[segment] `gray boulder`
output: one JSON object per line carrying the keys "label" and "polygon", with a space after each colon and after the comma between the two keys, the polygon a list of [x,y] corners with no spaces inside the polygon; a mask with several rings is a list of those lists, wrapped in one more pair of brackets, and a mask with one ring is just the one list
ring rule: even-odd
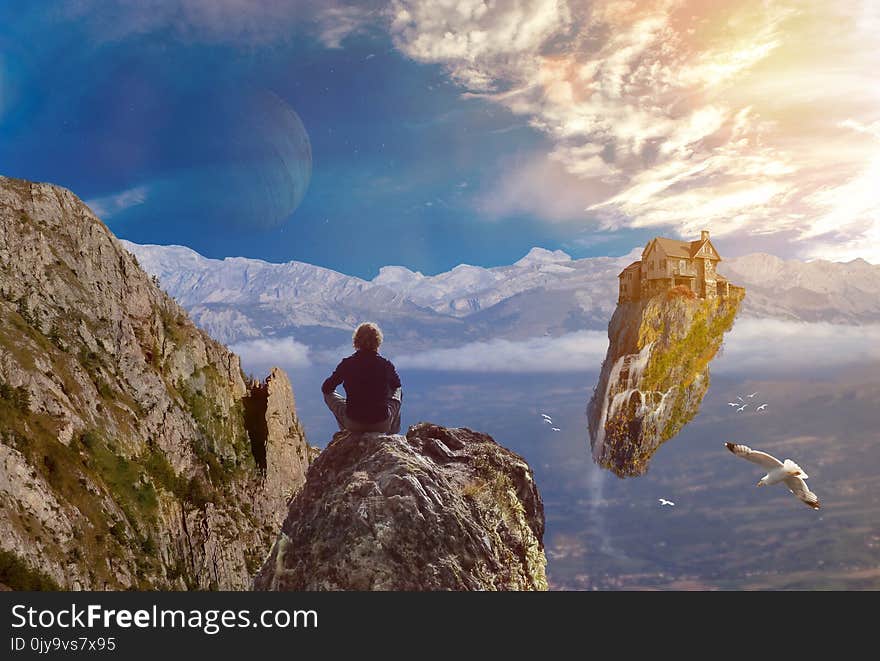
{"label": "gray boulder", "polygon": [[543,505],[529,466],[522,458],[497,444],[490,436],[465,429],[449,429],[422,422],[410,428],[406,435],[339,432],[308,469],[306,485],[292,500],[282,530],[254,582],[255,590],[546,590]]}

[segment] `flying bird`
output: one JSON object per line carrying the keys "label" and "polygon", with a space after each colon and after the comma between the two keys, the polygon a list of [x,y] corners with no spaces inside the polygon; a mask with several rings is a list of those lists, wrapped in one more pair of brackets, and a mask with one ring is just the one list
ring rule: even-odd
{"label": "flying bird", "polygon": [[751,398],[757,396],[758,392],[753,392],[746,397]]}
{"label": "flying bird", "polygon": [[675,506],[675,503],[671,501],[667,500],[663,498],[658,498],[658,502],[659,502],[661,506]]}
{"label": "flying bird", "polygon": [[736,409],[738,413],[739,412],[741,412],[749,405],[747,404],[743,404],[740,408]]}
{"label": "flying bird", "polygon": [[561,431],[560,428],[556,427],[551,427],[552,431],[558,432]]}
{"label": "flying bird", "polygon": [[551,419],[545,418],[542,420],[547,423],[552,425],[553,424]]}
{"label": "flying bird", "polygon": [[733,454],[765,468],[769,472],[757,482],[757,486],[771,485],[780,482],[784,482],[791,492],[812,509],[817,510],[821,507],[817,495],[810,491],[805,482],[809,476],[792,460],[787,459],[783,462],[769,454],[752,449],[748,446],[726,442],[726,446]]}
{"label": "flying bird", "polygon": [[728,402],[728,405],[734,407],[740,406],[739,405],[739,403],[735,402]]}
{"label": "flying bird", "polygon": [[768,404],[764,403],[762,404],[756,408],[756,411],[760,411],[766,408]]}
{"label": "flying bird", "polygon": [[737,396],[737,398],[740,402],[744,402],[743,398],[741,396]]}

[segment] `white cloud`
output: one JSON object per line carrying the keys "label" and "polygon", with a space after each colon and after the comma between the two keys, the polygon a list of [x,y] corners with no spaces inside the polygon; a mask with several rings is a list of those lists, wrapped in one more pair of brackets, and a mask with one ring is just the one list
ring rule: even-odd
{"label": "white cloud", "polygon": [[[476,0],[392,0],[390,30],[399,50],[416,60],[440,64],[471,94],[498,104],[548,136],[549,150],[512,164],[501,182],[477,201],[482,212],[498,218],[525,210],[552,221],[601,222],[605,228],[659,227],[687,236],[706,226],[716,234],[793,235],[799,241],[794,248],[801,256],[849,258],[877,246],[880,235],[880,189],[875,185],[880,144],[868,138],[879,133],[880,89],[875,83],[880,53],[873,45],[880,20],[880,4],[864,0],[839,5],[818,0],[737,0],[723,4],[693,0],[597,1],[588,4],[569,0],[513,0],[488,3]],[[553,163],[562,174],[552,177]]]}
{"label": "white cloud", "polygon": [[85,202],[100,219],[106,220],[127,209],[144,203],[147,199],[148,195],[148,188],[145,186],[139,186],[109,195],[87,200]]}
{"label": "white cloud", "polygon": [[562,0],[502,0],[495,2],[480,0],[391,0],[389,10],[392,35],[398,48],[408,56],[419,61],[443,64],[456,80],[473,90],[492,90],[509,72],[518,71],[544,43],[569,25],[570,15],[567,4]]}
{"label": "white cloud", "polygon": [[229,347],[232,351],[241,356],[243,362],[246,366],[261,367],[280,366],[286,369],[307,367],[311,365],[310,350],[308,346],[289,337],[282,338],[264,338],[237,343]]}
{"label": "white cloud", "polygon": [[582,331],[557,337],[541,337],[518,341],[499,339],[483,342],[469,343],[457,348],[436,349],[418,353],[395,356],[394,363],[401,368],[447,371],[496,372],[553,372],[590,371],[598,368],[604,358],[608,343],[607,333],[598,331]]}
{"label": "white cloud", "polygon": [[[324,45],[329,48],[342,48],[342,42],[346,37],[363,30],[375,23],[376,11],[359,6],[342,5],[340,6],[327,6],[318,15],[317,20],[318,24],[319,38]],[[365,59],[371,59],[371,55]]]}
{"label": "white cloud", "polygon": [[[855,364],[880,363],[880,325],[845,325],[820,322],[803,322],[758,318],[746,318],[737,321],[734,327],[725,337],[722,352],[710,365],[710,370],[716,374],[775,373],[814,371]],[[541,337],[518,341],[500,339],[466,344],[456,348],[446,348],[396,356],[393,361],[399,368],[450,371],[511,373],[562,372],[597,372],[605,358],[608,342],[605,331],[581,331],[557,337]]]}
{"label": "white cloud", "polygon": [[871,363],[880,363],[880,325],[844,325],[819,322],[812,323],[767,319],[743,319],[737,321],[734,327],[726,337],[722,353],[710,366],[711,372],[724,373],[779,373],[791,371],[817,371],[838,366]]}

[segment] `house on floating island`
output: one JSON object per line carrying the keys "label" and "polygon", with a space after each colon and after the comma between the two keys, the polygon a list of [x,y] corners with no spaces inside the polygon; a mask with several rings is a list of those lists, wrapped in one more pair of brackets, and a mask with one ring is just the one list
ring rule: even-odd
{"label": "house on floating island", "polygon": [[649,241],[642,253],[642,259],[627,266],[619,275],[619,296],[618,303],[648,299],[661,292],[680,286],[687,288],[700,298],[726,297],[744,289],[729,283],[727,279],[717,273],[717,265],[721,258],[709,239],[709,231],[703,230],[699,240],[687,242],[661,237],[657,237]]}

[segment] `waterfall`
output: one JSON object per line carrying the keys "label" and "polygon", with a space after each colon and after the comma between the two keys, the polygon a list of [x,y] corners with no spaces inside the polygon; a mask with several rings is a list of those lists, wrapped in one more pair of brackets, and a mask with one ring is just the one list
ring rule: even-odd
{"label": "waterfall", "polygon": [[598,462],[604,446],[606,421],[615,414],[621,405],[628,401],[633,392],[638,392],[640,399],[639,413],[647,409],[644,394],[637,387],[651,354],[653,342],[646,345],[636,354],[626,354],[617,359],[611,369],[601,401],[601,412],[592,453],[594,460]]}

